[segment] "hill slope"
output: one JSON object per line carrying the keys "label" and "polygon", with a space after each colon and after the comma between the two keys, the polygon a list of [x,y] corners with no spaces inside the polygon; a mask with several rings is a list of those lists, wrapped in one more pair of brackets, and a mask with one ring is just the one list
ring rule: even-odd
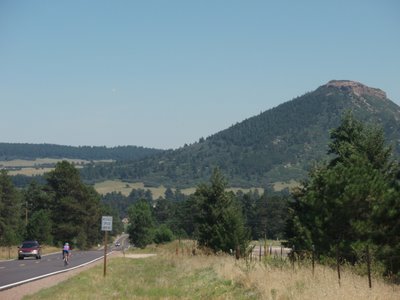
{"label": "hill slope", "polygon": [[39,144],[17,143],[0,143],[0,160],[26,159],[30,160],[40,158],[65,158],[91,160],[137,160],[164,151],[162,150],[133,146],[122,146],[107,148],[108,147],[92,146],[81,146],[77,147],[51,144]]}
{"label": "hill slope", "polygon": [[388,99],[382,90],[368,87],[358,82],[342,80],[333,80],[313,91],[241,122],[229,128],[191,145],[168,151],[134,162],[118,162],[112,165],[93,167],[83,170],[83,176],[89,179],[105,179],[99,174],[107,174],[106,178],[116,178],[143,181],[148,184],[161,184],[185,187],[206,180],[215,166],[219,167],[232,185],[245,187],[250,186],[265,186],[272,182],[303,178],[313,164],[326,156],[330,130],[338,126],[344,112],[350,110],[360,120],[376,123],[383,127],[388,141],[392,142],[396,154],[400,154],[400,143],[398,135],[400,131],[400,107]]}

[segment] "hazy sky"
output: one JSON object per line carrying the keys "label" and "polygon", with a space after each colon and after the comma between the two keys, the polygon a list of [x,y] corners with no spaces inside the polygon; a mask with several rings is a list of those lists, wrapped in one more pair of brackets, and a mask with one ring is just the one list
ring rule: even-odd
{"label": "hazy sky", "polygon": [[213,134],[247,118],[251,117],[312,90],[332,79],[350,79],[384,90],[395,103],[400,104],[400,0],[323,1],[266,1],[173,0],[111,1],[0,0],[0,142],[43,143],[102,146],[133,145],[158,148],[177,148]]}

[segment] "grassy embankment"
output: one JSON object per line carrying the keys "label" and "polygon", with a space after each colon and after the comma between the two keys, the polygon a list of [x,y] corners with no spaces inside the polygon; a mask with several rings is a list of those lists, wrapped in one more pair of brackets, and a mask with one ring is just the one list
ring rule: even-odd
{"label": "grassy embankment", "polygon": [[374,279],[372,289],[368,289],[368,282],[366,278],[355,274],[349,270],[342,270],[341,285],[339,286],[335,270],[317,265],[314,277],[310,267],[297,267],[293,271],[291,265],[269,258],[267,263],[241,260],[237,261],[231,256],[211,256],[202,255],[190,256],[188,248],[176,255],[174,244],[168,246],[154,249],[158,256],[141,259],[133,259],[126,257],[115,257],[108,260],[106,279],[103,275],[103,266],[99,265],[55,286],[23,299],[179,299],[325,299],[399,299],[400,287],[386,284],[382,280]]}

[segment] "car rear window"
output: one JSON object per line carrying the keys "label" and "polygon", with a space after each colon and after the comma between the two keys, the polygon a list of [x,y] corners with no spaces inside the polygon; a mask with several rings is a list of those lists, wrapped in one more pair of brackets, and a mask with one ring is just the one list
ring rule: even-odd
{"label": "car rear window", "polygon": [[24,243],[22,244],[22,248],[30,248],[38,246],[38,244],[33,242],[28,242],[30,243]]}

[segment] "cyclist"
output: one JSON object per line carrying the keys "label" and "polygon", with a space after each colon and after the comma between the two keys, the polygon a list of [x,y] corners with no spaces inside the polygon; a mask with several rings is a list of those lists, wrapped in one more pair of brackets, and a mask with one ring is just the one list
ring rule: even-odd
{"label": "cyclist", "polygon": [[66,242],[63,247],[63,252],[62,250],[63,257],[64,262],[65,260],[65,264],[68,264],[68,261],[70,253],[70,247],[68,242]]}

